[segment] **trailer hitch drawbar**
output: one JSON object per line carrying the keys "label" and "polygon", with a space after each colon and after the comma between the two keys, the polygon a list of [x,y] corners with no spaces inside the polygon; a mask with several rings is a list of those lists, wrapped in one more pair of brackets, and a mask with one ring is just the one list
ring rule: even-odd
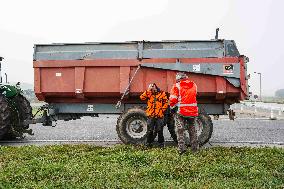
{"label": "trailer hitch drawbar", "polygon": [[[33,124],[42,123],[43,126],[50,126],[55,127],[55,125],[52,125],[52,120],[51,118],[48,114],[48,105],[44,105],[40,107],[36,112],[31,119],[25,120],[24,119],[24,124]],[[40,111],[43,111],[42,117],[38,118],[35,118],[36,116]],[[56,121],[55,119],[54,121]]]}

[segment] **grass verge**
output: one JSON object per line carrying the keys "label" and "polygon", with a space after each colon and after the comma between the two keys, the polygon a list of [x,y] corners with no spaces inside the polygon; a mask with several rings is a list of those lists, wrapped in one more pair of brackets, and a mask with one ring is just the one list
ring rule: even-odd
{"label": "grass verge", "polygon": [[55,145],[42,147],[32,146],[14,147],[0,146],[0,188],[93,188],[284,188],[284,148],[230,148],[218,147],[203,149],[196,154],[188,153],[182,156],[178,155],[176,148],[170,147],[162,150],[158,149],[145,149],[141,147],[122,146],[118,146],[111,148],[106,148],[87,145]]}

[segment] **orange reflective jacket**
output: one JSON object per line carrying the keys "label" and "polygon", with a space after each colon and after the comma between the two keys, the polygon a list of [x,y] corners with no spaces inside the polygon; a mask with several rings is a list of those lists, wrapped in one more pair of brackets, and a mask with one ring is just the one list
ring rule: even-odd
{"label": "orange reflective jacket", "polygon": [[148,100],[147,102],[147,106],[146,113],[148,117],[163,118],[164,116],[164,114],[168,106],[168,99],[166,93],[162,91],[155,94],[154,94],[150,91],[145,91],[140,97],[141,100]]}
{"label": "orange reflective jacket", "polygon": [[183,116],[198,116],[198,110],[196,97],[197,93],[197,88],[196,84],[188,79],[184,79],[179,82],[173,85],[170,95],[170,107],[173,108],[177,106],[179,108],[178,109],[177,113],[181,114]]}

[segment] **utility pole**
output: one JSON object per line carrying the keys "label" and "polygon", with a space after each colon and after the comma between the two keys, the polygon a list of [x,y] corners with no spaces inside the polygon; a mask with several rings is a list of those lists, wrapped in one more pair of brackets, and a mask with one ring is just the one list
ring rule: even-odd
{"label": "utility pole", "polygon": [[259,94],[260,95],[259,98],[261,102],[262,100],[262,74],[259,72],[254,72],[254,73],[259,75],[260,83],[259,81],[260,85],[260,89]]}

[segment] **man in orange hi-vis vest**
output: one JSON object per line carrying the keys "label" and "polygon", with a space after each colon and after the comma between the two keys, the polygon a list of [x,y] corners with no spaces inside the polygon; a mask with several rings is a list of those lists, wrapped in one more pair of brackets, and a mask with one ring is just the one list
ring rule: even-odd
{"label": "man in orange hi-vis vest", "polygon": [[164,119],[164,115],[167,109],[168,105],[168,100],[167,96],[165,92],[160,90],[155,83],[151,84],[150,84],[148,88],[140,97],[141,100],[146,101],[147,99],[147,107],[146,112],[148,119],[147,118],[148,132],[146,146],[151,147],[155,137],[155,131],[158,135],[158,142],[160,147],[163,148],[164,146],[164,137],[163,133]]}
{"label": "man in orange hi-vis vest", "polygon": [[179,72],[176,76],[176,84],[174,84],[171,90],[170,97],[170,105],[171,109],[175,110],[176,114],[175,115],[175,123],[177,130],[178,145],[180,153],[181,154],[185,153],[186,151],[184,135],[184,131],[186,128],[189,132],[190,140],[190,144],[192,152],[196,152],[199,147],[198,143],[197,134],[194,124],[195,123],[195,119],[198,115],[198,110],[196,97],[197,93],[197,88],[196,84],[192,81],[188,79],[188,77],[185,73]]}

